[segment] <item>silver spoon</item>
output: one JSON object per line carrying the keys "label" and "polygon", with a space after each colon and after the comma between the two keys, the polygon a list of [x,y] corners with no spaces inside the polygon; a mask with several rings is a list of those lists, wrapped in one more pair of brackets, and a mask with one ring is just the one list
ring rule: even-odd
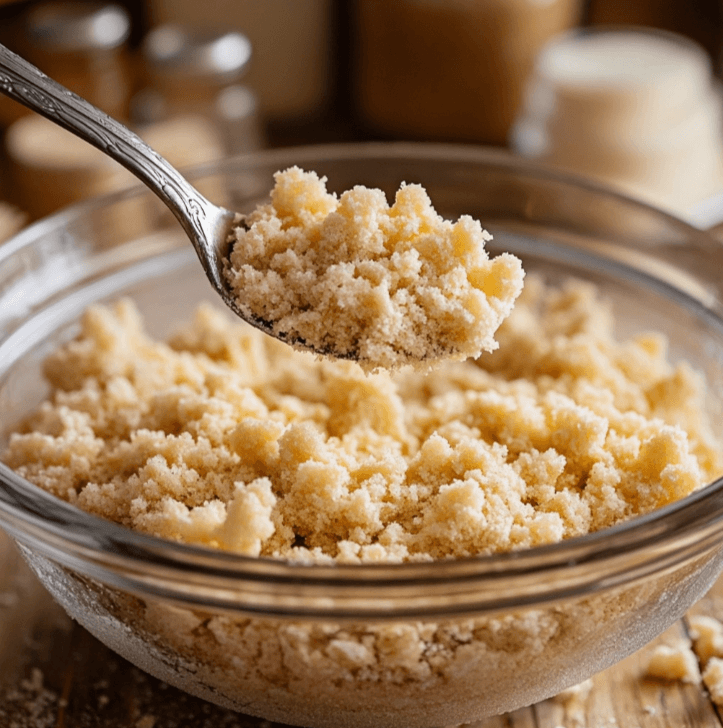
{"label": "silver spoon", "polygon": [[[0,44],[0,91],[11,98],[45,117],[94,146],[122,165],[137,177],[168,206],[180,223],[193,244],[208,279],[227,306],[239,317],[268,334],[300,347],[313,350],[305,341],[275,333],[271,322],[243,313],[224,278],[224,264],[230,248],[229,234],[234,226],[235,213],[211,203],[202,195],[168,162],[129,129],[84,99],[50,78],[34,66],[4,46]],[[325,351],[317,353],[334,354]]]}

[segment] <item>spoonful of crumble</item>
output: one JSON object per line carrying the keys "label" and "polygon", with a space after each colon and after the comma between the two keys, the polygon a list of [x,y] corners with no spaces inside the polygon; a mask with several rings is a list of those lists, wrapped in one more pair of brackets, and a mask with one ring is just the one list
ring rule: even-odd
{"label": "spoonful of crumble", "polygon": [[356,360],[366,371],[410,365],[426,369],[441,359],[465,359],[496,348],[494,334],[521,291],[524,274],[519,259],[506,253],[490,260],[484,245],[491,237],[472,217],[464,216],[454,223],[443,219],[435,211],[423,187],[402,184],[391,207],[381,191],[357,186],[338,197],[326,191],[325,180],[295,167],[277,174],[270,201],[245,217],[209,202],[171,165],[129,129],[0,44],[0,91],[103,151],[135,175],[170,208],[192,242],[209,281],[228,307],[249,324],[297,348],[336,358]]}
{"label": "spoonful of crumble", "polygon": [[356,360],[364,369],[393,369],[406,364],[425,369],[443,359],[466,359],[497,348],[494,333],[510,312],[521,290],[524,274],[519,259],[506,253],[490,259],[484,245],[493,237],[468,215],[452,223],[437,214],[425,190],[417,184],[401,185],[391,206],[381,190],[358,186],[337,196],[327,191],[324,177],[293,167],[276,174],[270,202],[237,219],[225,277],[244,315],[267,321],[274,335],[296,346],[336,357]]}

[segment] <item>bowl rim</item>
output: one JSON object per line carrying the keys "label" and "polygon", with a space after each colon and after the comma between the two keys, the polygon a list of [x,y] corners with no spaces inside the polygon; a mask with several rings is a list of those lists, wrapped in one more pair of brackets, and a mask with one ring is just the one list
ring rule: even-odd
{"label": "bowl rim", "polygon": [[[413,157],[418,160],[478,162],[490,164],[576,189],[583,190],[651,214],[689,235],[711,242],[710,234],[695,223],[643,199],[636,198],[611,184],[539,161],[525,158],[505,148],[444,142],[398,141],[368,141],[325,143],[262,149],[179,168],[190,181],[209,175],[236,170],[242,164],[250,166],[268,164],[276,159],[279,163],[298,164],[316,159],[323,153],[325,161],[365,158],[376,155],[394,155],[406,158]],[[93,210],[141,195],[150,194],[148,189],[140,180],[134,180],[126,187],[76,202],[28,224],[0,245],[0,260],[5,259],[30,243],[46,228],[57,229],[63,222],[77,219]],[[701,215],[704,225],[711,228],[723,223],[723,195],[717,195],[704,201],[705,209]]]}
{"label": "bowl rim", "polygon": [[[184,603],[194,598],[179,585],[190,579],[196,589],[202,582],[215,591],[218,607],[238,605],[241,592],[250,587],[291,601],[261,609],[266,614],[298,613],[303,606],[306,613],[318,616],[385,618],[391,613],[387,600],[357,608],[351,603],[373,588],[373,598],[404,599],[409,589],[427,591],[427,607],[403,606],[392,610],[396,616],[430,615],[429,601],[438,598],[438,613],[468,613],[548,602],[628,584],[701,555],[723,541],[723,477],[679,501],[610,528],[544,546],[510,552],[439,561],[372,564],[302,564],[269,557],[253,557],[167,540],[137,532],[83,511],[45,492],[0,463],[0,523],[20,544],[68,567],[126,589],[166,596]],[[666,222],[705,242],[708,235],[677,217],[590,180],[525,161],[503,150],[447,144],[373,142],[321,145],[264,150],[194,167],[187,175],[192,179],[255,165],[293,159],[301,164],[324,154],[324,159],[367,158],[373,155],[413,155],[415,159],[453,161],[457,159],[503,166],[506,170],[574,186],[665,218]],[[47,230],[56,229],[96,208],[147,192],[141,185],[73,205],[27,227],[0,247],[0,262],[30,244]],[[449,604],[450,593],[459,598],[459,604]]]}

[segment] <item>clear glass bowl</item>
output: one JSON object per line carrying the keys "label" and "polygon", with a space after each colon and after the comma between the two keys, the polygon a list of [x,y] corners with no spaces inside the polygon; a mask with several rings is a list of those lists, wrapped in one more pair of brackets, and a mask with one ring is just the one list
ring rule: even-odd
{"label": "clear glass bowl", "polygon": [[[0,465],[0,519],[41,581],[75,619],[124,657],[166,681],[213,702],[268,719],[303,726],[439,726],[471,721],[541,700],[624,658],[666,628],[709,588],[723,566],[723,493],[720,481],[671,506],[612,529],[543,548],[495,556],[421,564],[342,566],[304,566],[237,556],[148,537],[98,519],[52,497]],[[496,237],[490,249],[517,252],[527,268],[557,279],[573,276],[595,282],[613,303],[620,336],[654,328],[669,336],[671,358],[686,358],[709,379],[708,403],[718,435],[723,427],[723,309],[720,304],[722,251],[714,238],[658,211],[609,192],[495,152],[474,148],[401,144],[337,146],[269,151],[207,167],[190,176],[217,200],[245,212],[268,194],[274,171],[295,163],[328,176],[330,188],[340,191],[360,182],[392,193],[402,180],[424,183],[441,214],[478,216]],[[131,295],[147,318],[151,333],[163,337],[204,299],[215,300],[194,253],[177,225],[142,188],[89,202],[39,222],[0,248],[0,419],[8,431],[48,394],[39,369],[45,355],[76,332],[78,317],[88,304]]]}

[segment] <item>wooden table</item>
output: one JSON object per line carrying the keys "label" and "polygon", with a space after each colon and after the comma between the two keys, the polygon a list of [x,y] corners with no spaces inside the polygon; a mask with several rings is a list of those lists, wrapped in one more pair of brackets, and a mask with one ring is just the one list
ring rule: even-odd
{"label": "wooden table", "polygon": [[[24,565],[8,538],[0,531],[0,728],[272,728],[279,725],[229,712],[192,697],[149,676],[118,657],[71,620],[56,606]],[[509,714],[474,724],[474,728],[723,728],[721,717],[702,686],[655,681],[645,677],[645,668],[652,646],[648,647],[593,678],[591,691],[565,699],[555,698]],[[691,612],[723,618],[723,578]],[[669,629],[655,644],[687,635],[687,617]]]}

